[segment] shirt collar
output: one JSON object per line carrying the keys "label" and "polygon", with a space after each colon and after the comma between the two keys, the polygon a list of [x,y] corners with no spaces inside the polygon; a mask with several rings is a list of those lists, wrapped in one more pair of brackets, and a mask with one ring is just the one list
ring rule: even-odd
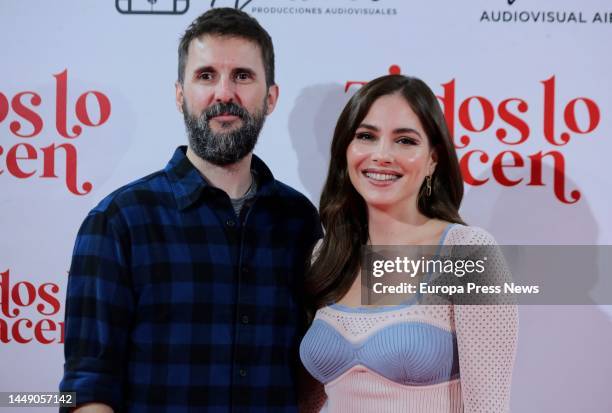
{"label": "shirt collar", "polygon": [[[186,146],[179,146],[174,153],[164,170],[169,179],[179,210],[183,210],[189,207],[206,194],[214,194],[225,193],[209,184],[202,176],[189,160],[186,156]],[[276,182],[270,170],[260,158],[253,154],[251,164],[251,168],[256,172],[258,179],[258,184],[257,197],[271,195],[276,191]]]}

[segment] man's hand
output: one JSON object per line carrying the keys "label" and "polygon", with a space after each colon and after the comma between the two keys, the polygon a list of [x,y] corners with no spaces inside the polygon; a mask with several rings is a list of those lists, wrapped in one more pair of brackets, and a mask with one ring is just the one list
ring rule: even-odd
{"label": "man's hand", "polygon": [[106,404],[98,403],[87,403],[73,410],[72,413],[114,413],[112,408]]}

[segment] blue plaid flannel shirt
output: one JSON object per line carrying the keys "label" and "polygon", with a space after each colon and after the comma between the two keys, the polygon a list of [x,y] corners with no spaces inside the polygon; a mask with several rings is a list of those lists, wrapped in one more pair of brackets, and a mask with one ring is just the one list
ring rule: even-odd
{"label": "blue plaid flannel shirt", "polygon": [[237,218],[226,193],[207,184],[185,155],[185,147],[179,147],[165,169],[116,190],[89,213],[78,233],[69,276],[66,302],[65,367],[59,390],[77,392],[77,403],[100,402],[111,406],[116,411],[145,412],[296,412],[296,377],[299,364],[298,345],[305,328],[302,309],[301,284],[305,266],[313,245],[322,234],[316,209],[303,195],[276,180],[262,161],[253,155],[252,166],[258,177],[258,192]]}

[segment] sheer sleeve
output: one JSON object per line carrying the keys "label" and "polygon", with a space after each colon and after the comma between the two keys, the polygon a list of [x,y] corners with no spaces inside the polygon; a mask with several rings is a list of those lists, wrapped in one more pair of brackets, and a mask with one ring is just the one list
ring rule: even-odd
{"label": "sheer sleeve", "polygon": [[[506,304],[454,305],[454,320],[457,337],[462,395],[465,413],[501,413],[509,411],[512,373],[517,346],[518,324],[518,309],[516,304]],[[497,246],[491,235],[477,228],[464,227],[464,233],[456,233],[451,242],[462,245],[478,245]],[[510,275],[500,251],[493,258],[491,276],[498,278],[495,282],[510,279]]]}

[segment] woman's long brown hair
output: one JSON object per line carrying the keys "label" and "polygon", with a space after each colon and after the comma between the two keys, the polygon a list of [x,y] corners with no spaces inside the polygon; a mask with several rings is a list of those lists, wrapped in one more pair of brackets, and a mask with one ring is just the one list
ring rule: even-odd
{"label": "woman's long brown hair", "polygon": [[425,197],[425,183],[420,190],[418,200],[418,209],[425,216],[455,223],[463,223],[458,212],[463,195],[463,182],[455,150],[440,105],[430,88],[420,79],[398,75],[388,75],[373,80],[356,92],[344,108],[336,125],[331,146],[331,158],[327,177],[320,200],[320,214],[325,233],[322,243],[315,253],[305,281],[305,289],[310,315],[317,309],[338,301],[347,293],[356,278],[361,259],[361,248],[369,239],[367,207],[363,199],[350,182],[347,166],[346,153],[358,127],[375,101],[382,96],[398,93],[403,97],[418,117],[429,140],[429,145],[437,151],[437,165],[432,177],[431,196]]}

